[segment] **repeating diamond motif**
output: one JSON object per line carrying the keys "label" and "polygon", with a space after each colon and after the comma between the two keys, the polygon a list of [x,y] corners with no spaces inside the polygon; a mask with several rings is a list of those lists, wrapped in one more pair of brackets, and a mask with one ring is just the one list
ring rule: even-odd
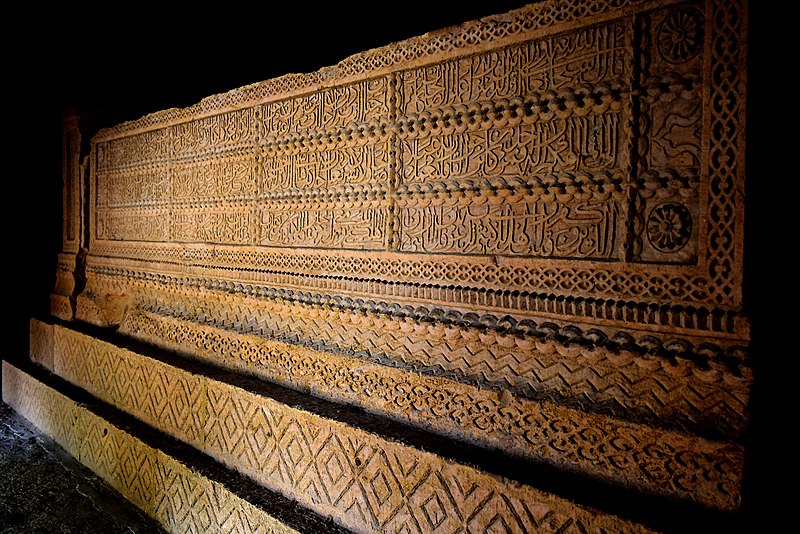
{"label": "repeating diamond motif", "polygon": [[[56,351],[60,359],[68,360],[87,356],[97,363],[82,366],[65,362],[63,368],[84,369],[87,376],[72,377],[92,391],[106,387],[98,396],[126,398],[126,392],[138,386],[143,401],[140,408],[129,408],[151,424],[171,434],[188,439],[183,429],[191,418],[185,415],[189,405],[208,406],[204,425],[195,427],[201,434],[194,444],[201,443],[205,452],[263,484],[354,530],[401,532],[455,531],[477,527],[491,528],[506,525],[515,530],[535,528],[529,508],[547,507],[554,526],[577,525],[590,531],[602,525],[625,529],[631,526],[611,516],[589,512],[572,503],[444,459],[316,415],[311,414],[215,380],[197,376],[124,349],[116,348],[75,332],[61,333]],[[171,488],[154,507],[176,528],[206,528],[214,518],[201,511],[212,509],[210,489],[200,486],[171,467],[160,466],[156,486]],[[144,465],[146,460],[121,447],[119,441],[94,431],[92,443],[104,443],[95,450],[89,445],[90,455],[98,470],[138,491],[150,480],[149,476],[134,477],[125,470]]]}
{"label": "repeating diamond motif", "polygon": [[[148,371],[147,394],[157,408],[176,391],[188,391],[193,380],[201,380],[209,414],[202,429],[205,451],[265,485],[354,530],[394,532],[451,532],[474,529],[485,530],[507,527],[518,531],[538,528],[533,518],[543,517],[556,529],[573,525],[590,532],[603,528],[625,531],[639,528],[615,517],[593,512],[525,486],[502,479],[348,426],[206,378],[200,378],[174,368],[169,371],[169,380],[154,378],[165,371],[162,364],[126,350],[124,361],[154,367]],[[86,417],[80,429],[82,436],[81,459],[133,501],[178,532],[204,532],[221,521],[232,522],[241,512],[226,509],[217,499],[213,485],[190,475],[183,466],[159,453],[148,453],[134,438],[93,417]],[[95,358],[112,351],[70,351],[66,347],[78,348],[93,339],[73,332],[59,337],[65,346],[56,347],[61,359],[67,360],[88,354]],[[161,417],[155,423],[167,432],[182,423],[178,417]],[[88,372],[108,377],[108,364],[82,366]],[[89,374],[84,381],[89,384],[109,383]],[[117,375],[137,383],[134,374],[121,372]],[[81,366],[65,361],[63,368],[77,369]],[[41,389],[37,396],[53,396]]]}
{"label": "repeating diamond motif", "polygon": [[[352,403],[371,411],[429,428],[446,435],[460,434],[470,441],[493,448],[500,446],[526,457],[569,465],[601,477],[627,481],[652,491],[694,498],[703,493],[715,496],[721,506],[729,506],[739,491],[742,452],[724,442],[700,441],[683,433],[662,431],[640,424],[627,424],[617,419],[508,395],[505,399],[494,391],[386,366],[380,367],[362,360],[192,323],[185,320],[148,313],[131,314],[128,332],[150,343],[170,348],[180,343],[181,348],[215,364],[221,351],[240,355],[238,363],[229,358],[224,364],[303,390],[312,389],[333,400]],[[720,426],[726,415],[736,411],[726,399],[733,398],[743,405],[745,399],[736,398],[737,387],[726,389],[720,383],[732,384],[714,369],[695,373],[686,367],[670,366],[654,358],[634,357],[623,352],[617,354],[575,346],[556,348],[556,344],[536,343],[541,359],[549,359],[549,366],[542,376],[570,391],[583,391],[582,383],[593,384],[592,400],[631,397],[631,390],[647,391],[649,406],[663,415],[677,411],[696,412],[704,405],[707,417],[717,414]],[[420,332],[418,345],[430,348],[437,335],[429,331],[427,338]],[[618,366],[616,381],[601,374],[605,365]],[[449,358],[461,358],[453,341]],[[606,397],[595,392],[604,388]],[[621,412],[626,405],[620,400]],[[292,332],[301,328],[287,327]]]}
{"label": "repeating diamond motif", "polygon": [[207,479],[161,452],[151,448],[129,434],[113,426],[103,419],[12,366],[3,364],[3,400],[47,434],[57,438],[58,429],[48,425],[48,421],[62,421],[65,428],[70,427],[75,437],[61,442],[65,449],[161,524],[170,532],[205,534],[210,532],[254,534],[287,534],[295,531],[281,523],[261,509],[245,501],[220,484]]}

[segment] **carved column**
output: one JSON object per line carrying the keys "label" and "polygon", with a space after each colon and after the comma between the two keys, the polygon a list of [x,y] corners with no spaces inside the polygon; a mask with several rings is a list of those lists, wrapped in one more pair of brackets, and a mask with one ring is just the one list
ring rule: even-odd
{"label": "carved column", "polygon": [[62,211],[63,215],[61,251],[58,256],[55,287],[51,293],[50,306],[52,315],[65,320],[73,320],[75,311],[74,296],[76,289],[80,290],[84,278],[83,267],[85,252],[83,238],[84,220],[83,216],[84,198],[83,191],[85,182],[83,177],[85,165],[81,163],[80,151],[81,143],[81,135],[79,117],[75,111],[69,111],[64,114],[63,125],[62,150]]}

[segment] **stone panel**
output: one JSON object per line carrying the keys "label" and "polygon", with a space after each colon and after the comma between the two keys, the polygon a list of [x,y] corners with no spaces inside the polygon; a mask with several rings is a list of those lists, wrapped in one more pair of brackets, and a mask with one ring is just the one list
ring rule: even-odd
{"label": "stone panel", "polygon": [[[739,42],[739,6],[713,1],[673,5],[667,1],[616,10],[597,0],[580,11],[601,14],[597,24],[557,23],[574,15],[568,6],[548,2],[428,37],[439,51],[419,57],[420,41],[397,43],[379,51],[396,64],[370,71],[368,53],[325,71],[327,87],[313,89],[316,74],[306,75],[310,89],[295,93],[288,86],[303,87],[304,76],[280,79],[287,87],[233,111],[222,107],[216,114],[206,101],[203,113],[176,120],[173,112],[151,115],[139,122],[103,132],[93,142],[99,163],[94,171],[94,256],[133,257],[172,273],[179,271],[143,250],[125,246],[130,242],[159,242],[161,254],[183,253],[178,241],[249,247],[244,254],[269,254],[277,248],[357,249],[378,264],[386,251],[397,252],[400,262],[434,270],[438,253],[477,275],[462,285],[498,294],[509,289],[478,274],[486,260],[499,264],[505,255],[529,258],[517,269],[536,292],[560,290],[573,299],[603,298],[626,306],[678,306],[673,313],[699,325],[707,312],[733,315],[726,334],[741,343],[747,339],[746,321],[738,315],[737,249],[740,233],[738,200],[714,185],[716,166],[708,156],[729,146],[735,161],[743,154],[736,138],[723,138],[724,131],[705,127],[715,115],[703,93],[733,99],[729,120],[741,121],[740,98],[732,91],[743,80],[738,49],[718,59],[714,43]],[[370,285],[369,298],[398,301],[380,282],[405,283],[412,272],[400,265],[385,272],[367,268],[359,277]],[[240,274],[275,270],[277,264],[245,262],[226,265]],[[554,317],[579,325],[592,323],[596,318],[577,310]],[[613,283],[581,285],[581,274],[596,272]],[[708,70],[719,59],[731,77],[723,83]],[[326,271],[329,277],[348,276],[351,271],[344,264]],[[360,60],[366,62],[358,81],[346,76]],[[308,193],[325,200],[309,205],[295,197]],[[656,334],[669,332],[671,325],[647,325]],[[423,283],[445,288],[441,281],[422,275]],[[473,36],[469,48],[459,52],[464,34]],[[444,299],[443,308],[463,306],[463,301]],[[744,178],[739,170],[724,174],[739,182]],[[502,302],[499,312],[514,313],[516,308]],[[301,275],[303,262],[286,274]],[[731,23],[707,25],[706,17]],[[724,221],[713,214],[734,213]]]}
{"label": "stone panel", "polygon": [[49,370],[53,372],[54,330],[54,326],[35,319],[30,319],[29,324],[29,355],[31,360]]}
{"label": "stone panel", "polygon": [[[135,285],[143,314],[129,313],[120,326],[120,331],[189,353],[208,345],[197,338],[215,338],[204,331],[211,326],[230,331],[234,341],[237,333],[246,333],[301,346],[317,346],[326,351],[354,356],[365,364],[385,364],[434,377],[445,376],[453,380],[531,400],[547,400],[592,411],[609,413],[620,419],[656,419],[701,434],[739,439],[746,426],[745,414],[753,372],[743,363],[736,360],[699,362],[677,352],[669,357],[654,357],[648,353],[650,338],[635,340],[619,337],[630,345],[623,347],[609,340],[603,344],[584,339],[574,331],[564,330],[563,335],[571,334],[576,343],[570,345],[544,336],[555,331],[519,328],[503,332],[488,330],[481,321],[467,326],[431,323],[426,316],[395,317],[369,309],[328,308],[312,301],[252,296],[232,298],[229,292],[202,288],[172,292],[166,301],[155,285],[146,282]],[[226,345],[220,345],[215,357],[220,364],[238,368]],[[183,319],[180,326],[173,323],[151,323],[149,313]],[[695,349],[675,343],[682,351]],[[657,348],[668,353],[669,345]]]}
{"label": "stone panel", "polygon": [[206,416],[205,397],[202,384],[199,379],[180,376],[175,369],[154,360],[150,360],[112,345],[61,327],[56,327],[55,344],[55,371],[58,375],[83,388],[99,398],[174,436],[198,448],[202,447],[202,429]]}
{"label": "stone panel", "polygon": [[80,459],[80,448],[84,437],[80,431],[81,412],[80,408],[66,397],[52,390],[7,362],[2,361],[2,389],[3,401],[45,433],[71,454]]}
{"label": "stone panel", "polygon": [[[543,462],[617,483],[636,486],[645,491],[708,504],[721,508],[734,508],[739,498],[743,464],[743,448],[726,442],[702,439],[686,433],[653,429],[645,425],[627,424],[609,417],[520,398],[509,392],[480,388],[437,377],[420,377],[412,372],[365,362],[344,356],[267,340],[259,336],[238,334],[207,326],[201,327],[187,321],[142,313],[123,325],[123,331],[136,338],[169,350],[178,350],[210,363],[220,363],[220,354],[226,354],[221,363],[230,368],[339,402],[356,405],[374,413],[418,426],[446,436],[464,440],[492,449],[500,448],[516,456]],[[569,380],[564,365],[551,372],[553,380]],[[654,366],[641,365],[644,374],[658,373]],[[626,376],[633,382],[633,366],[628,360]],[[229,424],[244,431],[243,422]],[[436,333],[426,330],[430,338]]]}
{"label": "stone panel", "polygon": [[153,517],[152,498],[159,493],[155,473],[157,467],[156,452],[126,432],[121,430],[88,410],[82,410],[78,431],[82,439],[80,449],[77,453],[70,451],[95,473],[134,504],[149,515]]}

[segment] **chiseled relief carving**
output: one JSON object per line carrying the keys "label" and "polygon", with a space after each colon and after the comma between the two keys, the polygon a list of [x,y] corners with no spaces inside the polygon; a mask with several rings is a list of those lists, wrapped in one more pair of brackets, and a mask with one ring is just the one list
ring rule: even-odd
{"label": "chiseled relief carving", "polygon": [[350,205],[324,204],[311,201],[294,203],[264,203],[261,209],[261,232],[258,244],[270,246],[293,246],[379,250],[384,249],[386,221],[385,209],[377,202],[366,203],[357,202]]}
{"label": "chiseled relief carving", "polygon": [[[608,171],[616,168],[619,146],[619,117],[610,114],[598,117],[573,117],[569,119],[535,123],[528,127],[495,129],[439,138],[413,139],[402,148],[404,186],[416,182],[457,181],[470,185],[470,190],[447,201],[401,199],[400,250],[418,252],[458,252],[468,254],[506,254],[572,258],[610,258],[616,255],[615,245],[619,235],[619,205],[612,199],[578,200],[581,195],[564,203],[551,198],[539,199],[519,192],[507,178],[532,177],[553,177],[557,188],[560,175],[570,179],[577,172]],[[503,194],[495,195],[498,186],[504,189]]]}
{"label": "chiseled relief carving", "polygon": [[[702,228],[699,223],[704,215],[699,192],[702,168],[702,143],[704,112],[703,95],[699,82],[704,58],[703,43],[705,28],[704,16],[698,6],[688,6],[680,9],[656,11],[643,18],[642,27],[643,39],[650,44],[642,51],[642,79],[646,88],[641,99],[641,130],[643,151],[639,173],[643,185],[639,194],[642,199],[639,217],[643,218],[640,260],[673,263],[692,263],[697,261],[697,240]],[[648,85],[669,85],[669,91],[647,91]]]}
{"label": "chiseled relief carving", "polygon": [[[739,2],[602,0],[563,2],[544,0],[514,12],[366,52],[316,73],[288,76],[210,98],[187,110],[170,110],[101,132],[93,141],[89,256],[84,318],[102,316],[103,294],[131,305],[121,329],[151,343],[246,367],[252,373],[439,432],[502,448],[513,438],[528,459],[543,459],[544,425],[513,416],[514,431],[489,428],[487,421],[519,404],[531,413],[552,402],[581,438],[599,417],[630,426],[630,441],[642,450],[662,441],[651,429],[669,429],[678,444],[702,437],[717,456],[676,468],[682,448],[640,456],[636,464],[602,471],[634,487],[669,488],[668,493],[734,509],[738,498],[742,444],[751,379],[748,322],[741,309],[741,255],[744,103],[743,8]],[[560,438],[545,452],[548,463],[575,457],[578,472],[594,469],[573,438]],[[446,413],[420,402],[468,386],[487,403],[467,402]],[[380,370],[367,389],[329,380],[329,375],[362,366]],[[592,456],[616,450],[608,432],[592,440]],[[411,395],[424,377],[429,393],[400,405],[392,399]],[[404,382],[391,397],[383,373]],[[644,482],[633,475],[645,462],[652,471]],[[683,479],[704,480],[696,495]],[[321,349],[298,359],[296,347]]]}
{"label": "chiseled relief carving", "polygon": [[[467,53],[434,54],[420,65],[399,58],[397,67],[354,75],[351,62],[340,64],[347,81],[324,83],[314,74],[304,90],[302,74],[287,77],[265,99],[235,109],[112,135],[96,142],[94,237],[123,256],[130,241],[286,249],[362,250],[377,261],[384,252],[401,254],[395,272],[366,272],[363,279],[403,283],[420,278],[412,264],[437,262],[435,254],[456,255],[483,290],[506,291],[478,273],[486,269],[487,259],[506,256],[529,259],[513,269],[541,295],[563,286],[580,298],[616,300],[622,298],[665,304],[672,298],[695,303],[679,312],[696,325],[725,295],[735,251],[728,208],[729,188],[708,187],[730,175],[710,175],[704,139],[725,134],[725,129],[708,129],[709,107],[703,99],[708,49],[706,15],[701,1],[619,15],[585,27],[578,24],[492,47],[492,35],[526,35],[524,28],[549,26],[526,18],[509,19],[509,26],[488,26],[486,37],[440,36],[440,47],[481,45]],[[602,261],[604,272],[590,288],[582,282],[583,272],[597,269],[591,262]],[[396,49],[403,57],[431,53],[429,47],[403,44]],[[558,19],[550,5],[529,8],[547,14],[541,21]],[[298,263],[292,273],[302,277],[314,271]],[[322,279],[303,278],[310,290]],[[581,322],[580,312],[562,319]],[[465,302],[445,301],[438,304],[461,306]],[[675,270],[648,269],[652,263]],[[374,298],[385,298],[386,292],[377,289]],[[158,253],[172,255],[167,244]],[[736,6],[729,10],[736,24]]]}
{"label": "chiseled relief carving", "polygon": [[551,257],[602,258],[612,257],[617,229],[617,207],[612,203],[577,203],[570,205],[550,204],[543,202],[522,202],[517,204],[501,205],[484,204],[464,206],[430,205],[403,211],[401,219],[403,231],[401,250],[413,252],[455,252],[479,254],[506,254]]}
{"label": "chiseled relief carving", "polygon": [[587,84],[610,83],[626,77],[630,61],[630,29],[627,21],[622,20],[599,26],[571,31],[484,53],[403,72],[402,95],[402,113],[418,113],[437,107],[502,98],[509,98]]}

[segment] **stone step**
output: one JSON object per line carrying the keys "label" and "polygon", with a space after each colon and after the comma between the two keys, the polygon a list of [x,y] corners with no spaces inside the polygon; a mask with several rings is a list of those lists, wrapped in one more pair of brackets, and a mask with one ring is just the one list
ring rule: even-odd
{"label": "stone step", "polygon": [[331,521],[266,488],[201,454],[187,445],[148,426],[41,368],[24,361],[2,361],[2,389],[3,401],[54,440],[70,455],[86,466],[169,532],[239,532],[244,533],[347,532]]}
{"label": "stone step", "polygon": [[[427,433],[363,411],[325,400],[258,379],[186,359],[110,333],[82,326],[38,323],[39,337],[32,341],[32,353],[40,364],[90,394],[249,478],[257,484],[345,528],[365,532],[422,532],[491,531],[496,528],[513,532],[577,530],[582,531],[628,531],[667,530],[730,523],[730,516],[683,502],[669,502],[629,488],[621,488],[530,462]],[[71,432],[84,433],[81,426]]]}

